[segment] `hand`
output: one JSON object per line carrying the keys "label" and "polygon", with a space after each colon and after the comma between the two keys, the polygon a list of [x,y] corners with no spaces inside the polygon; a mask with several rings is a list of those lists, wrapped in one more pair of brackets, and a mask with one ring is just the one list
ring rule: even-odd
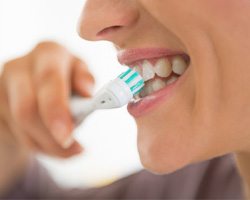
{"label": "hand", "polygon": [[0,129],[0,133],[11,135],[21,144],[26,147],[35,151],[41,152],[52,156],[67,157],[80,153],[83,150],[79,143],[73,139],[71,135],[74,125],[69,108],[69,98],[72,91],[77,93],[82,96],[89,96],[95,80],[88,70],[84,62],[70,53],[63,47],[58,44],[50,42],[45,42],[36,46],[34,50],[28,54],[22,57],[11,61],[5,64],[0,80],[0,118],[1,124]]}

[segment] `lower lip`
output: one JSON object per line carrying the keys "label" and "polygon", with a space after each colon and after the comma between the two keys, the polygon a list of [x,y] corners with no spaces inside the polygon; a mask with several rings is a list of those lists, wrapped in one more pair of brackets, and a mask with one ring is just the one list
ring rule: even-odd
{"label": "lower lip", "polygon": [[127,107],[128,111],[132,116],[137,118],[148,113],[153,110],[156,106],[160,105],[163,101],[165,102],[169,100],[174,94],[183,81],[188,70],[188,68],[185,73],[181,76],[173,83],[158,91],[157,91],[146,97],[134,102],[130,102]]}

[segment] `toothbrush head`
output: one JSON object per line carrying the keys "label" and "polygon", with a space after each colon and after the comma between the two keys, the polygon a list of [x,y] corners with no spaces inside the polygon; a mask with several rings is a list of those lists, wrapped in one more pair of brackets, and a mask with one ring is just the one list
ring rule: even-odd
{"label": "toothbrush head", "polygon": [[138,94],[142,89],[144,85],[144,81],[140,74],[134,70],[130,69],[123,73],[115,79],[111,81],[102,88],[93,98],[85,99],[81,97],[77,96],[72,97],[70,103],[70,109],[75,121],[76,125],[79,125],[86,116],[95,110],[100,109],[105,109],[118,108],[123,106],[127,104],[132,99],[134,95]]}
{"label": "toothbrush head", "polygon": [[140,93],[144,86],[144,81],[143,79],[137,71],[130,69],[127,70],[127,71],[118,76],[118,78],[125,82],[129,88],[133,96],[139,93]]}
{"label": "toothbrush head", "polygon": [[96,108],[102,109],[106,109],[115,108],[121,107],[129,103],[133,98],[133,96],[137,94],[143,89],[144,85],[144,81],[143,79],[138,72],[132,69],[128,69],[127,71],[121,74],[115,79],[114,80],[109,82],[106,86],[99,91],[95,98],[96,105],[95,103]]}

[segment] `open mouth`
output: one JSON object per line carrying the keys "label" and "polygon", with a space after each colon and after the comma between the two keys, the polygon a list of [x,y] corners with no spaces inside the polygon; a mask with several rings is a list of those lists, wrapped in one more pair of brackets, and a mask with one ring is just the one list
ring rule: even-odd
{"label": "open mouth", "polygon": [[179,55],[176,56],[166,57],[151,59],[142,60],[135,63],[133,63],[133,69],[139,73],[145,81],[145,85],[142,91],[138,94],[134,96],[134,100],[139,100],[148,96],[176,82],[180,76],[182,76],[185,72],[188,67],[189,63],[189,59],[185,56]]}
{"label": "open mouth", "polygon": [[179,84],[188,68],[190,63],[190,59],[188,55],[182,52],[178,51],[173,51],[166,49],[153,48],[151,49],[138,49],[128,50],[121,53],[118,57],[120,63],[131,67],[141,75],[145,82],[145,85],[143,89],[140,93],[135,95],[133,100],[129,103],[128,108],[129,113],[136,117],[138,117],[145,113],[156,105],[163,100],[166,101],[173,93],[173,91],[177,90]]}

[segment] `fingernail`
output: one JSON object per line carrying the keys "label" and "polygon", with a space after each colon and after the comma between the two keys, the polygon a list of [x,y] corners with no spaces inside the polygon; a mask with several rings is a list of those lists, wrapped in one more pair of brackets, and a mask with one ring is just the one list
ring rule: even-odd
{"label": "fingernail", "polygon": [[64,149],[68,149],[74,142],[74,138],[73,137],[69,137],[69,138],[65,140],[62,146]]}
{"label": "fingernail", "polygon": [[54,122],[52,128],[52,133],[56,141],[64,147],[65,140],[67,140],[69,133],[68,128],[64,122],[59,120],[58,120]]}

